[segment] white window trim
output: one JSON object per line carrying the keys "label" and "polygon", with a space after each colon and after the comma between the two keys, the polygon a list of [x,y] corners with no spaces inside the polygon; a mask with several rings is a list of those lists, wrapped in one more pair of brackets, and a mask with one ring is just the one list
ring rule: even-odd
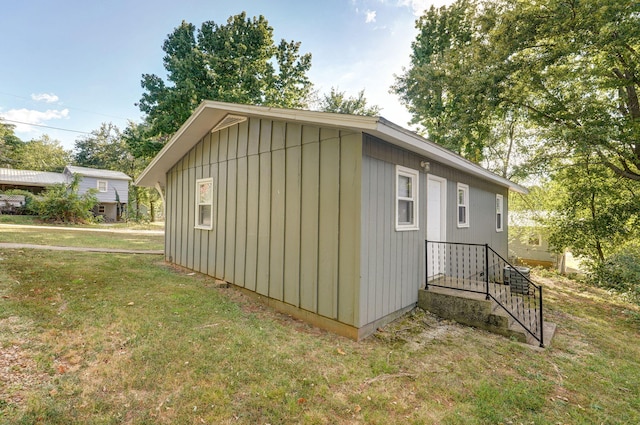
{"label": "white window trim", "polygon": [[[395,231],[412,231],[419,230],[419,171],[414,169],[409,168],[398,165],[396,165],[396,170],[394,182],[395,190],[394,204],[395,212]],[[413,202],[413,223],[407,224],[399,222],[398,209],[398,200],[407,200]],[[404,176],[412,179],[411,192],[411,197],[407,198],[400,198],[398,191],[398,176]]]}
{"label": "white window trim", "polygon": [[[96,186],[98,191],[98,192],[103,193],[108,192],[108,181],[106,180],[97,180]],[[104,183],[105,190],[100,190],[100,187],[101,183]]]}
{"label": "white window trim", "polygon": [[[466,228],[470,227],[470,219],[469,196],[469,186],[465,184],[461,183],[457,183],[456,194],[456,222],[458,228]],[[465,218],[465,222],[460,222],[460,218],[459,207],[464,206],[466,211]],[[464,203],[460,204],[459,193],[460,190],[464,190]]]}
{"label": "white window trim", "polygon": [[[213,178],[205,178],[196,180],[195,195],[195,224],[194,228],[198,229],[207,230],[213,230],[213,204],[214,206],[213,192],[211,195],[211,202],[206,204],[205,203],[201,204],[199,201],[199,193],[201,184],[206,183],[210,183],[213,191]],[[202,205],[211,205],[210,221],[210,225],[203,225],[199,224],[199,220],[200,216],[199,211],[199,207]]]}

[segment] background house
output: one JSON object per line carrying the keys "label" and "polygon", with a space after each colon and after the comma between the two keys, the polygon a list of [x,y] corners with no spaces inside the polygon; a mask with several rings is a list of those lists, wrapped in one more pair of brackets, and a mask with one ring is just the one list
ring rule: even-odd
{"label": "background house", "polygon": [[563,255],[554,251],[550,248],[545,226],[529,214],[510,212],[509,215],[510,238],[509,249],[510,249],[509,256],[520,263],[532,266],[540,266],[550,268],[559,266]]}
{"label": "background house", "polygon": [[498,176],[421,137],[379,117],[367,117],[204,101],[135,182],[139,185],[164,188],[166,211],[165,260],[218,278],[265,298],[273,307],[357,340],[416,306],[419,288],[425,284],[425,240],[489,243],[506,257],[508,249],[506,214],[509,189],[526,192],[524,188]]}
{"label": "background house", "polygon": [[132,179],[123,172],[66,165],[64,173],[70,181],[74,173],[80,176],[79,191],[80,194],[85,193],[92,188],[97,190],[95,195],[100,203],[94,209],[94,214],[103,216],[108,221],[118,221],[126,210],[128,199],[128,195],[129,183]]}
{"label": "background house", "polygon": [[74,174],[78,174],[80,178],[78,194],[83,194],[92,188],[97,190],[96,195],[99,203],[94,210],[94,214],[104,216],[106,221],[114,221],[119,220],[126,207],[128,200],[128,188],[131,178],[122,172],[73,166],[67,165],[63,173],[45,172],[29,170],[20,170],[0,168],[0,190],[21,189],[37,194],[56,184],[69,184],[72,180]]}

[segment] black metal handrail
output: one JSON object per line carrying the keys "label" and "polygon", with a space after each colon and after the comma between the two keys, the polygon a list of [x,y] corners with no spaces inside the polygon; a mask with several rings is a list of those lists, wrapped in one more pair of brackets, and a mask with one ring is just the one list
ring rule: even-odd
{"label": "black metal handrail", "polygon": [[491,299],[528,333],[544,348],[542,287],[534,283],[522,270],[511,264],[487,244],[469,244],[465,243],[432,241],[426,240],[425,244],[426,248],[426,290],[431,286],[442,287],[462,291],[484,294],[487,300]]}

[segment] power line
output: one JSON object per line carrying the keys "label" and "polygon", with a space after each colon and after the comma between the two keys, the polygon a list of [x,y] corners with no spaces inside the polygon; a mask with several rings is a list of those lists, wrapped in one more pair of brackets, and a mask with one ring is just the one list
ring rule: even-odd
{"label": "power line", "polygon": [[90,135],[93,133],[83,131],[67,129],[63,128],[44,125],[18,121],[6,119],[2,117],[0,117],[0,121],[25,125],[40,127],[44,128],[57,130],[70,132]]}

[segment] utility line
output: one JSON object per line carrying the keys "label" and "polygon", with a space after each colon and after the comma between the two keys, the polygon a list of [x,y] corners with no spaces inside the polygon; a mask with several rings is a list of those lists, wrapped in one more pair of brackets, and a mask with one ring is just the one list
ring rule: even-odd
{"label": "utility line", "polygon": [[2,117],[0,117],[0,121],[19,124],[39,127],[57,130],[70,132],[90,135],[93,133],[83,131],[67,129],[63,128],[44,125],[18,121],[6,119]]}

